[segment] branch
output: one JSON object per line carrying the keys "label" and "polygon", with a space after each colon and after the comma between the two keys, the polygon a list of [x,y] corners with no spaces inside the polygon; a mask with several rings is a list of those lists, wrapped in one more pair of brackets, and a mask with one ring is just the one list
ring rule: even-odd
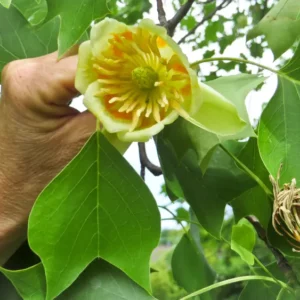
{"label": "branch", "polygon": [[159,18],[160,25],[165,27],[167,23],[167,21],[165,11],[163,5],[162,0],[157,0],[157,4],[158,20]]}
{"label": "branch", "polygon": [[155,165],[151,162],[147,156],[146,150],[145,143],[138,143],[140,160],[141,166],[141,176],[145,181],[145,168],[147,168],[154,176],[158,176],[162,175],[162,171],[160,167]]}
{"label": "branch", "polygon": [[272,245],[268,239],[267,235],[265,230],[256,218],[252,216],[249,216],[245,218],[252,224],[256,231],[259,237],[271,251],[277,262],[277,264],[279,268],[287,279],[289,284],[293,286],[295,286],[299,285],[299,283],[297,277],[289,263],[282,253],[276,248]]}
{"label": "branch", "polygon": [[186,38],[195,33],[196,30],[207,21],[213,17],[217,12],[223,8],[224,8],[231,3],[231,0],[223,0],[221,4],[216,7],[211,13],[205,16],[204,17],[201,21],[182,38],[179,40],[178,45],[186,40]]}
{"label": "branch", "polygon": [[180,8],[171,20],[168,21],[167,26],[168,34],[171,36],[175,35],[174,34],[175,29],[180,22],[186,15],[189,11],[195,0],[187,0],[187,2],[183,5]]}

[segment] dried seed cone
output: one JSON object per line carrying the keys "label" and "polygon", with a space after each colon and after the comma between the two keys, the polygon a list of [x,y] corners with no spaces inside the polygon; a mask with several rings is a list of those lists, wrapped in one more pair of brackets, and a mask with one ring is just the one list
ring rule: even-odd
{"label": "dried seed cone", "polygon": [[280,190],[279,183],[280,174],[281,166],[277,175],[276,181],[270,174],[270,180],[273,186],[274,202],[273,207],[272,224],[276,232],[281,236],[285,236],[287,240],[292,247],[294,252],[300,252],[300,189],[296,187],[296,179],[292,179],[291,183],[287,184],[284,184],[284,188]]}

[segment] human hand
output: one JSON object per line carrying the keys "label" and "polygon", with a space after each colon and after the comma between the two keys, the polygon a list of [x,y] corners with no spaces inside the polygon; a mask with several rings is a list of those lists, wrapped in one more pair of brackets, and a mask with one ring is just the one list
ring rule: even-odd
{"label": "human hand", "polygon": [[74,86],[74,82],[77,63],[77,55],[66,57],[58,61],[56,52],[42,57],[11,62],[5,67],[2,73],[2,92],[0,104],[0,248],[0,266],[13,253],[26,237],[27,220],[31,209],[37,196],[43,189],[62,169],[76,154],[94,131],[96,124],[95,118],[88,112],[81,113],[68,105],[78,92]]}

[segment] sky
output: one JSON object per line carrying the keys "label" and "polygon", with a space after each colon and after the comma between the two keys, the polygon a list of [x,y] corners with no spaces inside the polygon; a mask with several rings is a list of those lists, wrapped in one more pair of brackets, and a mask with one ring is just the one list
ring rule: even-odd
{"label": "sky", "polygon": [[[254,123],[260,117],[262,110],[262,104],[270,99],[275,91],[277,80],[276,76],[273,75],[266,71],[263,75],[268,78],[263,87],[259,92],[251,91],[246,100],[246,104],[250,119]],[[164,183],[163,176],[156,177],[146,170],[146,183],[159,205],[165,205],[170,203],[170,200],[161,193],[161,187]],[[239,57],[240,53],[248,54],[249,52],[246,46],[246,42],[245,38],[239,38],[230,46],[224,52],[223,56],[235,57]],[[139,174],[140,171],[140,166],[138,148],[137,143],[133,143],[127,151],[124,156],[132,166]],[[188,57],[190,62],[193,62],[202,58],[203,53],[202,49],[195,51],[193,51],[191,46],[185,44],[181,46],[183,51]],[[153,140],[149,140],[146,144],[147,153],[149,158],[154,164],[159,165],[156,149]],[[275,68],[271,51],[267,50],[261,59],[256,59],[255,61],[264,65]],[[156,0],[150,0],[152,7],[149,13],[145,14],[144,18],[149,18],[158,23]],[[170,19],[175,13],[170,0],[163,0],[167,18]],[[229,5],[228,7],[222,10],[222,15],[229,18],[237,7],[234,5]],[[174,221],[164,220],[166,221],[162,221],[162,228],[178,228],[178,224]],[[203,74],[208,74],[214,66],[210,64],[205,64],[200,66]],[[82,98],[78,98],[75,102],[74,106],[78,109],[85,110],[82,104]],[[177,30],[174,36],[174,40],[177,41],[187,32]],[[239,6],[241,10],[249,4],[249,0],[239,0]],[[162,209],[160,209],[162,218],[171,218],[170,214]],[[220,76],[238,74],[238,71],[233,71],[228,74],[222,71],[218,75]],[[169,207],[173,211],[175,211],[179,204],[173,204]],[[253,66],[252,70],[257,72],[257,67]],[[218,46],[216,45],[216,53],[218,53]],[[221,0],[216,0],[217,4]]]}

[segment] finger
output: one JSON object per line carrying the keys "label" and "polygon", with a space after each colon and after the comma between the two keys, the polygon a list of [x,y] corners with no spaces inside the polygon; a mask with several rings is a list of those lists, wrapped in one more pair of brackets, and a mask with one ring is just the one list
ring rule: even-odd
{"label": "finger", "polygon": [[86,142],[89,137],[96,131],[96,125],[97,121],[94,115],[93,116],[90,112],[86,111],[73,117],[66,125],[67,128],[64,128],[69,132],[68,137],[68,142],[72,142],[70,143],[77,142],[82,143]]}

